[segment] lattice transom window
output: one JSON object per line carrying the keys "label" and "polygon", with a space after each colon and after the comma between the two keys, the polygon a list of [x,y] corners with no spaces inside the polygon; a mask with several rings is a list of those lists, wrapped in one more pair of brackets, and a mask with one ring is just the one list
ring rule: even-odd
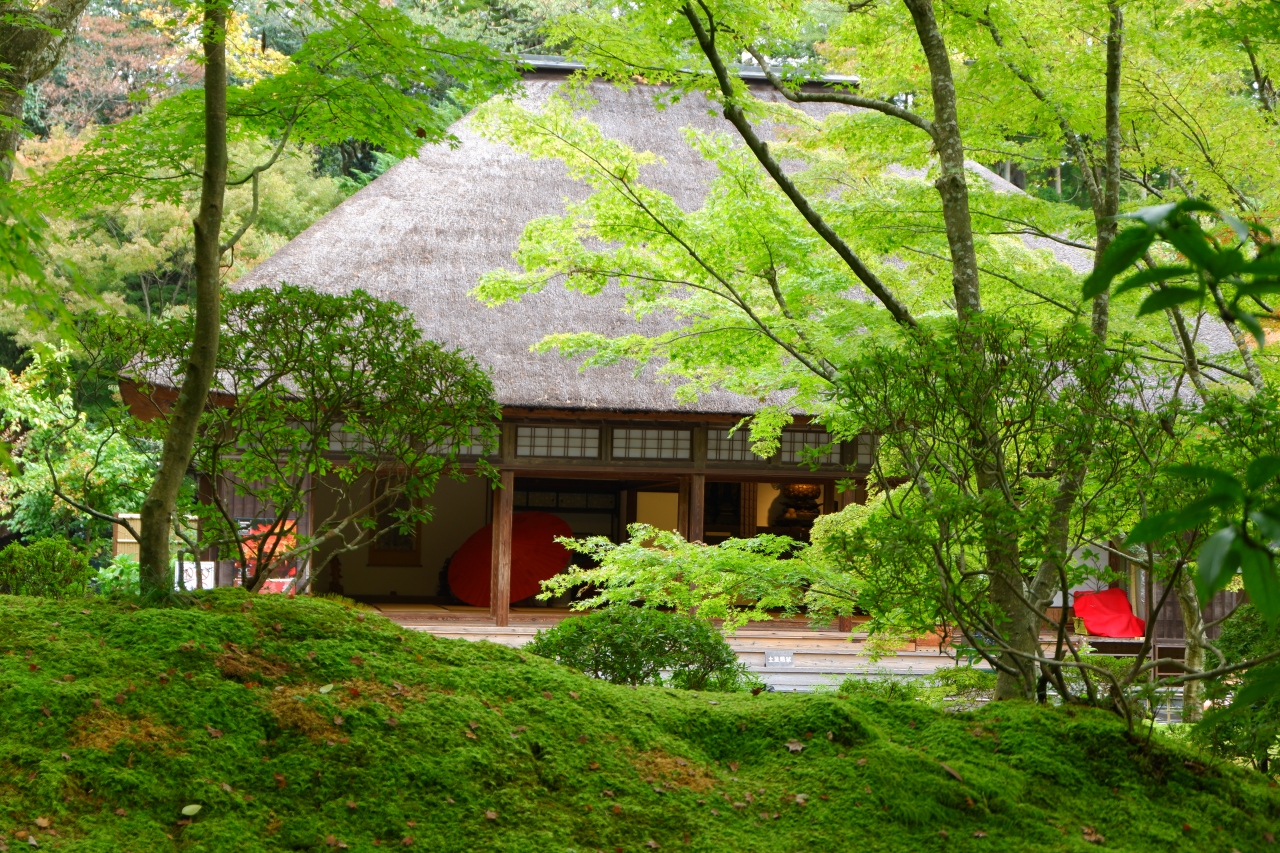
{"label": "lattice transom window", "polygon": [[674,460],[689,459],[691,455],[691,430],[659,429],[613,429],[613,458],[618,459],[663,459]]}
{"label": "lattice transom window", "polygon": [[808,461],[802,448],[820,448],[830,445],[829,450],[816,458],[820,464],[837,464],[840,460],[839,445],[832,443],[830,433],[813,431],[783,431],[780,441],[780,458],[783,463],[797,464]]}
{"label": "lattice transom window", "polygon": [[740,428],[731,435],[727,429],[708,429],[708,446],[707,455],[709,460],[716,461],[759,462],[763,459],[752,451],[749,430]]}
{"label": "lattice transom window", "polygon": [[864,434],[857,437],[857,466],[869,467],[874,461],[875,445],[873,436]]}
{"label": "lattice transom window", "polygon": [[596,428],[584,428],[529,426],[519,426],[517,430],[516,455],[522,457],[548,457],[599,458],[600,429]]}

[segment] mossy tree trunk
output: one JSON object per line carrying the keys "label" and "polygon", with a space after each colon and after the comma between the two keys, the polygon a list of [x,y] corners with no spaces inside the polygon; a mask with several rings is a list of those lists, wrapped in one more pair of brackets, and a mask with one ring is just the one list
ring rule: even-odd
{"label": "mossy tree trunk", "polygon": [[180,490],[190,464],[198,425],[213,379],[220,332],[220,280],[221,234],[228,163],[227,136],[227,70],[225,44],[227,8],[221,0],[212,0],[204,5],[201,37],[205,61],[204,70],[205,153],[199,210],[193,224],[195,247],[195,328],[179,393],[171,410],[159,468],[141,510],[140,562],[142,590],[149,597],[168,596],[174,586],[170,558],[171,532]]}

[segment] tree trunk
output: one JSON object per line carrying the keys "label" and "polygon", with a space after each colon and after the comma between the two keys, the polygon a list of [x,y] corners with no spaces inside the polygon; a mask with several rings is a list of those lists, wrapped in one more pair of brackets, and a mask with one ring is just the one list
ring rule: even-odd
{"label": "tree trunk", "polygon": [[205,60],[205,158],[199,211],[194,221],[195,259],[195,331],[181,387],[169,417],[168,430],[164,440],[160,467],[141,509],[140,566],[143,592],[150,597],[168,596],[174,586],[168,550],[178,494],[190,463],[199,420],[212,383],[218,347],[220,327],[220,239],[228,162],[227,141],[227,75],[225,51],[226,8],[219,0],[208,0],[204,8],[202,38]]}
{"label": "tree trunk", "polygon": [[[1184,662],[1190,672],[1204,672],[1208,641],[1202,610],[1192,575],[1186,571],[1179,574],[1177,592],[1184,629],[1185,641]],[[1183,697],[1182,716],[1183,722],[1195,722],[1201,719],[1203,714],[1203,681],[1188,681],[1183,684]]]}
{"label": "tree trunk", "polygon": [[948,51],[935,17],[931,0],[904,0],[914,22],[918,37],[929,65],[934,106],[934,145],[938,153],[941,173],[935,185],[941,197],[953,271],[953,289],[957,313],[962,322],[981,310],[979,281],[965,173],[965,158],[956,105],[956,92]]}
{"label": "tree trunk", "polygon": [[26,88],[51,73],[60,60],[63,48],[73,33],[78,19],[88,4],[88,0],[53,0],[36,8],[8,7],[0,17],[0,116],[5,125],[0,131],[0,182],[8,182],[12,176],[15,155],[22,137],[23,108]]}
{"label": "tree trunk", "polygon": [[[941,173],[935,184],[941,198],[951,258],[953,287],[957,315],[962,324],[981,313],[980,285],[968,196],[963,143],[958,120],[955,85],[947,48],[937,23],[931,0],[903,0],[911,14],[922,49],[929,65],[934,112],[934,144],[938,154]],[[991,602],[1001,615],[1003,639],[1014,650],[1001,655],[1001,662],[1020,674],[999,673],[995,698],[1032,698],[1035,685],[1035,665],[1021,655],[1038,655],[1038,622],[1024,603],[1025,585],[1017,556],[1017,532],[1000,529],[998,508],[983,519],[988,525],[986,552]],[[997,473],[988,462],[977,473],[978,490],[984,494],[996,488]],[[980,422],[973,425],[974,442],[980,442],[982,435],[994,435],[996,431],[982,429]],[[969,336],[970,346],[983,347],[980,337]],[[992,454],[979,452],[980,457],[990,459]]]}
{"label": "tree trunk", "polygon": [[[1107,49],[1105,110],[1105,163],[1102,177],[1101,198],[1094,201],[1095,219],[1097,232],[1095,262],[1096,267],[1117,233],[1120,186],[1120,158],[1122,141],[1120,119],[1120,94],[1123,53],[1123,14],[1118,0],[1110,0],[1108,7],[1110,15]],[[1105,341],[1109,322],[1109,288],[1094,298],[1091,329],[1100,341]]]}

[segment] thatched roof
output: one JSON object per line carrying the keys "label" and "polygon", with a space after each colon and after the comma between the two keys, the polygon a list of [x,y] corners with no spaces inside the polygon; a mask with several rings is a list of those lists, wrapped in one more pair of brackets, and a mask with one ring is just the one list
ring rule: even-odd
{"label": "thatched roof", "polygon": [[[637,378],[626,365],[580,371],[577,364],[555,353],[533,354],[529,348],[550,333],[587,330],[614,337],[637,331],[650,335],[670,327],[671,320],[653,316],[639,323],[624,311],[620,292],[592,298],[554,286],[516,302],[489,309],[469,295],[484,272],[514,265],[513,255],[525,225],[534,218],[564,213],[564,199],[583,199],[587,188],[569,178],[560,162],[532,160],[508,146],[481,138],[463,118],[451,128],[460,145],[429,144],[356,193],[239,281],[237,287],[290,283],[336,294],[359,288],[410,308],[426,337],[467,350],[492,372],[497,399],[504,406],[573,410],[747,414],[759,408],[756,401],[724,392],[709,393],[690,406],[677,404],[670,385],[656,380],[651,366]],[[708,101],[692,95],[661,111],[654,108],[652,87],[638,86],[626,91],[598,80],[587,85],[595,104],[588,113],[607,135],[661,156],[664,162],[646,168],[642,176],[688,210],[696,209],[716,171],[688,145],[681,131],[690,125],[707,131],[725,131],[725,121]],[[529,101],[536,107],[563,85],[572,66],[541,61],[523,83]],[[743,75],[762,98],[779,99],[775,91]],[[841,107],[806,105],[808,111],[818,116]],[[975,163],[973,169],[994,183],[1005,183]],[[1088,269],[1089,257],[1065,258],[1059,258]]]}
{"label": "thatched roof", "polygon": [[[694,405],[677,405],[671,386],[655,380],[652,368],[637,378],[627,366],[582,370],[559,354],[533,354],[529,348],[551,332],[590,331],[613,336],[639,331],[650,335],[666,327],[660,317],[637,323],[624,309],[620,293],[591,298],[554,285],[516,302],[489,309],[469,295],[483,272],[516,265],[512,257],[526,223],[537,217],[562,214],[564,198],[584,199],[585,187],[569,178],[560,162],[531,160],[507,146],[484,139],[463,119],[451,128],[460,145],[430,144],[357,192],[237,283],[238,288],[287,282],[327,292],[345,292],[358,288],[409,307],[427,337],[467,350],[492,372],[498,402],[508,406],[563,409],[744,414],[759,408],[754,400],[723,392],[705,395]],[[689,210],[698,207],[715,170],[685,142],[681,130],[689,126],[723,132],[726,123],[702,97],[688,97],[662,111],[655,109],[651,87],[637,86],[628,92],[597,81],[588,85],[596,104],[589,115],[607,134],[641,150],[655,151],[666,162],[645,169],[644,178]],[[527,97],[534,104],[543,102],[565,82],[568,73],[543,66],[524,80]]]}

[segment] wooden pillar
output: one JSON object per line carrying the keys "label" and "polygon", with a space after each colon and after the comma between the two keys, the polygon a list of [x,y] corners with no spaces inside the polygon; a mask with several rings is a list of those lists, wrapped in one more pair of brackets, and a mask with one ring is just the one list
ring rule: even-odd
{"label": "wooden pillar", "polygon": [[509,625],[511,581],[513,496],[515,473],[511,468],[500,471],[500,488],[495,491],[493,498],[490,615],[496,626],[503,627]]}
{"label": "wooden pillar", "polygon": [[706,492],[705,475],[699,473],[690,475],[689,496],[688,541],[703,541],[705,532],[705,496]]}
{"label": "wooden pillar", "polygon": [[677,532],[687,540],[690,540],[689,532],[690,506],[690,476],[681,476],[678,481],[677,526]]}
{"label": "wooden pillar", "polygon": [[754,482],[747,482],[741,484],[740,503],[740,520],[739,537],[744,538],[754,537],[757,533],[758,484]]}
{"label": "wooden pillar", "polygon": [[822,485],[823,492],[822,497],[822,514],[831,514],[835,512],[837,507],[836,496],[837,483],[833,481],[828,481]]}

